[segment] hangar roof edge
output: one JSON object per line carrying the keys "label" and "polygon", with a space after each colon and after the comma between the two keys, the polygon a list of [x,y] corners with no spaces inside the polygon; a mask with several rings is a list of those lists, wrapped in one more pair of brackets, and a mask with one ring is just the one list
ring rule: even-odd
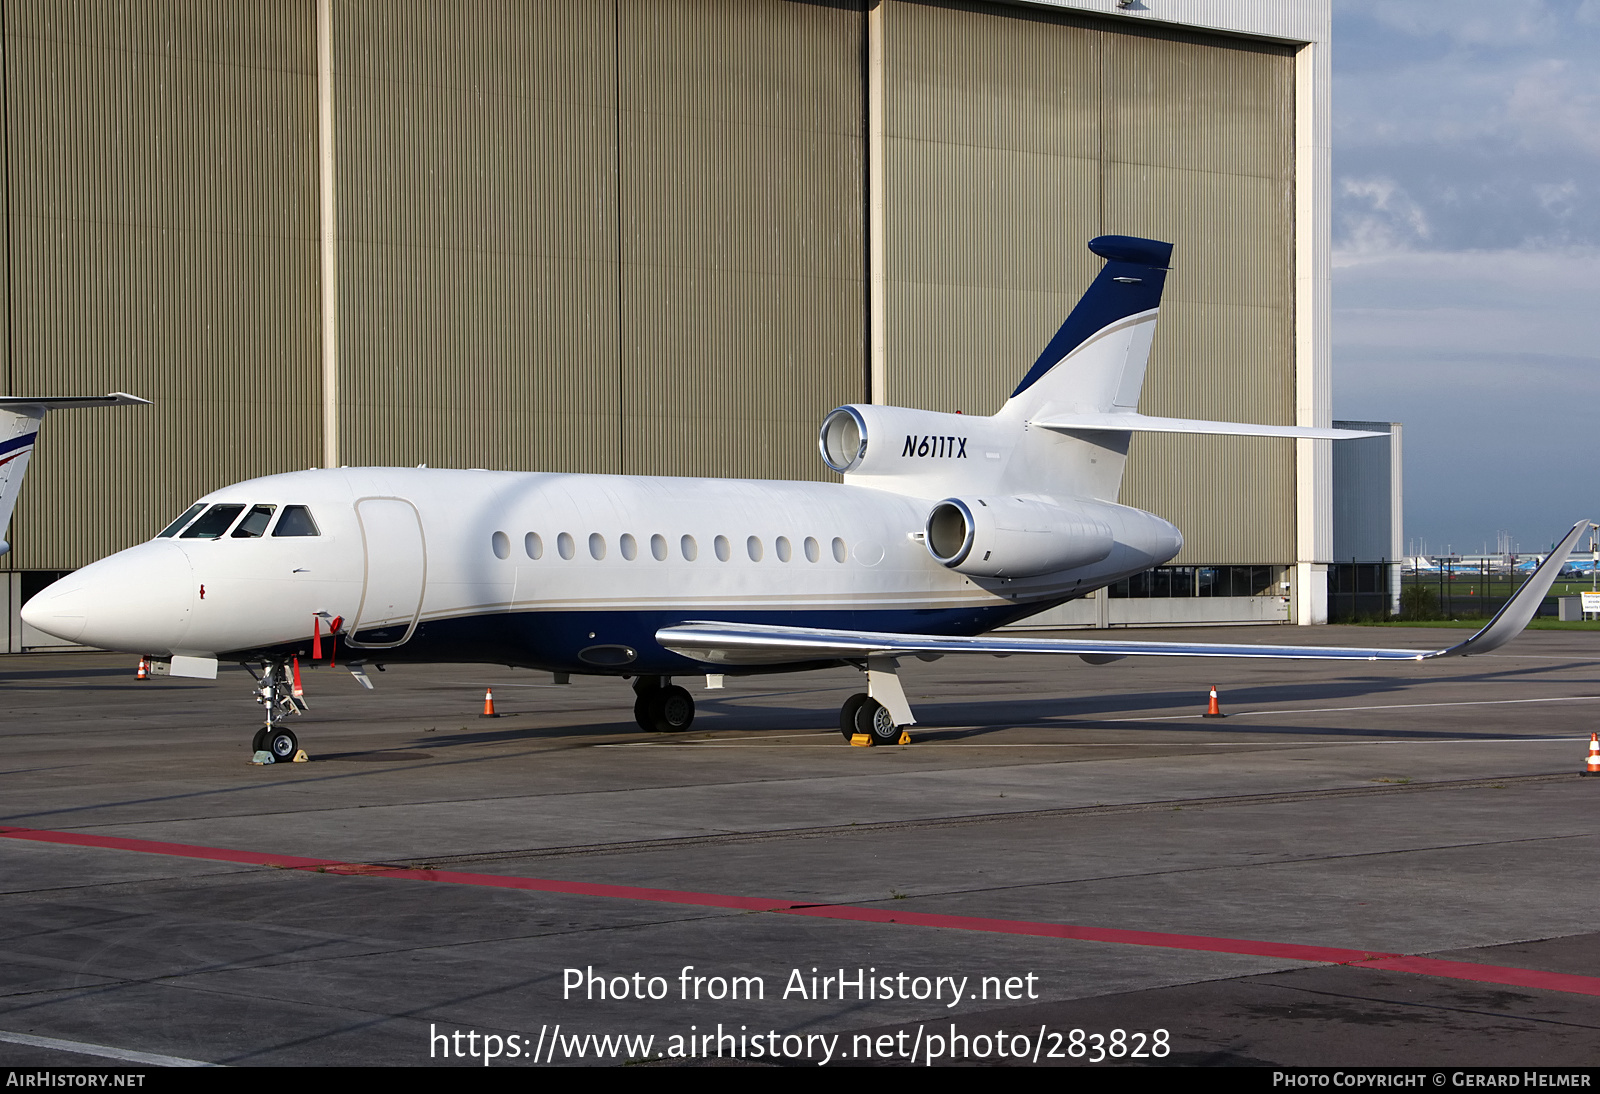
{"label": "hangar roof edge", "polygon": [[1331,0],[1149,0],[1136,0],[1128,7],[1120,6],[1119,0],[1000,0],[1015,6],[1068,10],[1130,20],[1138,23],[1214,31],[1286,43],[1328,43],[1331,33]]}

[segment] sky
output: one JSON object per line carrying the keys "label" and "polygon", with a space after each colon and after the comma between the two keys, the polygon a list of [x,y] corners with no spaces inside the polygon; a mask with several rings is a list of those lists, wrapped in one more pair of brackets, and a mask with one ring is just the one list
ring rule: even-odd
{"label": "sky", "polygon": [[1403,424],[1407,549],[1478,553],[1504,530],[1525,553],[1545,549],[1578,520],[1600,513],[1600,0],[1333,0],[1333,378],[1335,418],[1399,421]]}

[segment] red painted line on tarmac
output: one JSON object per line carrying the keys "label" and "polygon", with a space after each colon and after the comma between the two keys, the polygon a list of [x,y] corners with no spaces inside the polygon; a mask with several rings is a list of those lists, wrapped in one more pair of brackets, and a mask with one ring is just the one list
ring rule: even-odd
{"label": "red painted line on tarmac", "polygon": [[171,843],[80,833],[0,827],[0,836],[41,842],[158,854],[243,864],[300,869],[339,865],[336,861]]}
{"label": "red painted line on tarmac", "polygon": [[1476,963],[1415,956],[1399,955],[1352,963],[1360,967],[1415,973],[1430,976],[1587,995],[1600,995],[1600,978],[1580,975],[1500,966],[1481,965]]}
{"label": "red painted line on tarmac", "polygon": [[1600,977],[1525,969],[1366,950],[1136,930],[940,914],[833,904],[808,904],[789,900],[512,876],[404,868],[80,833],[0,827],[0,837],[287,869],[344,876],[362,876],[785,914],[847,921],[995,933],[1158,948],[1245,955],[1324,964],[1334,964],[1600,997]]}

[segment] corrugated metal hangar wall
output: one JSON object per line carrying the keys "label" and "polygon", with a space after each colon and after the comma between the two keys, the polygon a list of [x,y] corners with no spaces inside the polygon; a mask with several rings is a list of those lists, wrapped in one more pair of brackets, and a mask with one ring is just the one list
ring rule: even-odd
{"label": "corrugated metal hangar wall", "polygon": [[[441,4],[412,0],[330,0],[284,0],[222,5],[198,0],[5,0],[7,394],[135,392],[153,407],[50,416],[12,527],[12,611],[19,571],[64,571],[148,537],[197,496],[227,482],[325,462],[826,479],[813,438],[827,409],[878,393],[901,405],[992,413],[1044,345],[1098,266],[1083,244],[1100,232],[1153,235],[1178,245],[1141,409],[1148,413],[1295,423],[1295,56],[1289,46],[1012,5],[776,0],[615,0]],[[1290,441],[1137,437],[1122,500],[1173,518],[1188,537],[1181,563],[1290,565],[1296,561],[1296,480]],[[876,260],[869,240],[874,140],[881,155],[882,244]],[[878,262],[881,315],[868,285]]]}

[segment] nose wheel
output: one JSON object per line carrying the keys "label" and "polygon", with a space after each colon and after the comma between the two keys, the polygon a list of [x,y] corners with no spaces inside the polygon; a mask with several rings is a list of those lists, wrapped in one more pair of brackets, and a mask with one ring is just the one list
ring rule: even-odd
{"label": "nose wheel", "polygon": [[266,751],[272,755],[275,762],[290,762],[299,748],[297,737],[291,730],[283,727],[277,727],[271,730],[264,728],[257,731],[252,742],[252,753]]}

